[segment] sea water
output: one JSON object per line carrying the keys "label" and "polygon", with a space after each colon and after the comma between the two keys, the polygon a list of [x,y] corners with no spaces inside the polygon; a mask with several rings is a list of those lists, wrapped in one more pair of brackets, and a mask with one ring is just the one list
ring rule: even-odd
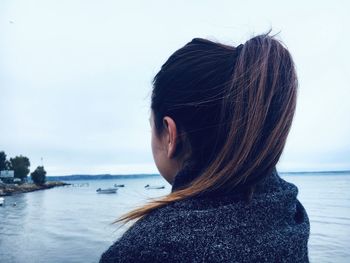
{"label": "sea water", "polygon": [[[126,230],[111,223],[118,217],[131,209],[141,205],[151,198],[159,197],[168,193],[172,188],[159,176],[152,177],[100,180],[69,181],[74,185],[67,187],[63,187],[6,197],[4,206],[0,208],[0,263],[25,262],[31,263],[50,262],[56,263],[67,262],[98,262],[100,255]],[[316,174],[307,174],[281,175],[284,179],[297,185],[299,189],[299,198],[308,212],[311,223],[311,234],[309,242],[310,262],[350,262],[350,174]],[[124,184],[125,188],[120,188],[116,194],[97,194],[95,189],[113,187],[114,184]],[[148,190],[143,187],[147,184],[154,185],[166,185],[165,189],[155,190]]]}

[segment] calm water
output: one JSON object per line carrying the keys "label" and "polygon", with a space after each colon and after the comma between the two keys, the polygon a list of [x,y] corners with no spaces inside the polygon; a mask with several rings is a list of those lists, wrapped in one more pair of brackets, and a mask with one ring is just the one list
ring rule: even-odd
{"label": "calm water", "polygon": [[[97,262],[100,256],[124,230],[110,224],[113,220],[130,209],[150,198],[166,194],[170,191],[170,186],[160,177],[151,177],[147,178],[110,180],[90,181],[74,181],[75,184],[90,183],[84,187],[64,187],[13,196],[6,197],[5,206],[0,208],[0,262],[61,262]],[[346,175],[326,174],[319,175],[284,175],[283,178],[296,184],[300,190],[299,198],[307,209],[311,222],[311,235],[309,245],[311,262],[350,262],[350,174]],[[126,184],[126,188],[120,188],[117,194],[104,195],[96,194],[96,188],[112,187],[115,183]],[[142,187],[147,184],[166,184],[166,190],[146,190]],[[17,206],[12,206],[15,202]]]}

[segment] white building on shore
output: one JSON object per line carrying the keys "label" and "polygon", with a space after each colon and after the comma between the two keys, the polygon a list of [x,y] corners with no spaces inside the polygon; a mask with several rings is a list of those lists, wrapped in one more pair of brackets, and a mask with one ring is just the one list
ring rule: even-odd
{"label": "white building on shore", "polygon": [[13,183],[14,179],[14,171],[12,170],[4,170],[0,171],[0,180],[7,183]]}

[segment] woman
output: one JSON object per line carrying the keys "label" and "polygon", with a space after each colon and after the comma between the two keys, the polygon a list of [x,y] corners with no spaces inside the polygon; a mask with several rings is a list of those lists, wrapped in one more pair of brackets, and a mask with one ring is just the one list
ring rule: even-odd
{"label": "woman", "polygon": [[297,188],[279,177],[275,167],[283,151],[295,111],[297,90],[297,77],[291,56],[287,49],[273,37],[266,34],[251,38],[245,44],[234,47],[196,38],[170,56],[154,79],[151,105],[152,149],[155,163],[160,173],[172,186],[171,193],[123,216],[119,221],[137,220],[135,224],[113,245],[102,255],[100,262],[308,262],[309,221],[305,210],[297,198]]}

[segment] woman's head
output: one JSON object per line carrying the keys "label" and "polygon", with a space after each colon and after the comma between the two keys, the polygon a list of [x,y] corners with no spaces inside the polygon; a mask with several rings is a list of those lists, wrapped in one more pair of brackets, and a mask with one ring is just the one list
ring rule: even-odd
{"label": "woman's head", "polygon": [[[247,189],[251,194],[255,184],[262,178],[273,170],[281,155],[290,129],[296,106],[297,79],[293,61],[289,52],[278,40],[268,34],[264,34],[252,38],[242,45],[235,47],[196,38],[170,56],[154,79],[151,104],[153,132],[152,148],[156,163],[162,174],[162,165],[170,169],[165,176],[171,183],[175,171],[186,167],[198,171],[198,176],[186,185],[168,195],[126,215],[121,220],[129,220],[139,218],[151,211],[174,201],[205,193],[218,193],[222,194],[240,189]],[[155,151],[164,149],[160,158]]]}
{"label": "woman's head", "polygon": [[274,168],[283,150],[295,110],[296,99],[297,79],[292,59],[288,51],[279,41],[268,35],[261,35],[251,39],[237,48],[201,39],[194,39],[176,52],[168,59],[154,79],[151,107],[153,116],[155,135],[158,139],[170,131],[169,120],[173,121],[177,132],[173,153],[168,156],[170,160],[177,161],[175,165],[185,166],[202,171],[194,184],[201,183],[208,187],[202,191],[229,191],[238,185],[254,183]]}

